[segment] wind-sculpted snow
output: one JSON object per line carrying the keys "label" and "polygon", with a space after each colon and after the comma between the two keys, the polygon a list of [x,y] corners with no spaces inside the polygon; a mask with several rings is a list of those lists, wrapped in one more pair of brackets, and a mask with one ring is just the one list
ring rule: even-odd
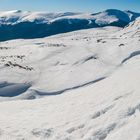
{"label": "wind-sculpted snow", "polygon": [[124,63],[130,59],[136,56],[140,55],[140,51],[137,51],[133,52],[126,58],[121,62]]}
{"label": "wind-sculpted snow", "polygon": [[[1,77],[1,82],[6,81],[9,83],[18,83],[18,84],[6,86],[0,90],[1,100],[9,100],[9,95],[13,99],[33,99],[53,95],[57,95],[73,90],[93,84],[107,78],[113,74],[123,63],[128,62],[131,58],[139,56],[139,48],[138,46],[139,42],[138,38],[118,38],[118,35],[123,32],[124,29],[111,27],[106,28],[99,28],[91,30],[86,30],[64,34],[52,37],[42,39],[30,40],[21,40],[9,41],[1,43],[0,65],[1,69],[0,75]],[[12,89],[16,91],[12,93]],[[5,98],[2,97],[8,97],[7,99]],[[133,44],[130,42],[135,42]],[[29,85],[26,83],[30,83]]]}
{"label": "wind-sculpted snow", "polygon": [[25,39],[40,38],[52,35],[69,32],[72,31],[83,29],[95,28],[100,27],[111,26],[124,27],[130,23],[130,22],[135,20],[136,18],[140,16],[140,14],[129,11],[122,11],[114,9],[108,9],[108,10],[98,13],[93,14],[89,13],[74,13],[70,12],[62,13],[54,13],[36,12],[22,11],[18,10],[14,11],[0,12],[0,41],[4,41],[12,39]]}
{"label": "wind-sculpted snow", "polygon": [[139,140],[140,136],[139,132],[140,128],[140,85],[139,87],[140,79],[140,40],[139,36],[134,34],[139,31],[139,18],[124,29],[113,27],[108,27],[84,30],[68,33],[40,39],[28,40],[17,40],[1,42],[0,47],[0,120],[0,139],[5,140],[9,139],[12,140],[64,140]]}
{"label": "wind-sculpted snow", "polygon": [[[95,29],[97,30],[75,32],[68,34],[43,39],[31,40],[18,40],[6,42],[1,43],[0,62],[0,70],[1,82],[6,81],[9,83],[20,83],[12,86],[4,87],[0,95],[3,97],[13,96],[14,97],[17,95],[16,99],[26,99],[37,98],[49,95],[56,95],[61,94],[67,91],[77,89],[100,81],[108,77],[114,70],[119,64],[119,62],[111,63],[110,62],[111,57],[104,55],[105,54],[99,50],[103,49],[110,56],[112,52],[108,46],[104,47],[105,43],[100,42],[101,39],[97,39],[94,37],[97,33],[103,39],[107,31],[105,30]],[[107,28],[108,32],[112,32],[111,30],[112,28]],[[117,28],[113,28],[114,30],[113,32],[120,30]],[[29,87],[26,88],[26,83],[30,83]],[[10,92],[14,88],[16,92]],[[88,36],[87,37],[87,32],[90,32]]]}
{"label": "wind-sculpted snow", "polygon": [[3,97],[12,97],[17,96],[25,92],[30,86],[30,84],[19,84],[9,83],[8,85],[8,82],[5,86],[4,84],[0,85],[1,86],[0,89],[0,96]]}

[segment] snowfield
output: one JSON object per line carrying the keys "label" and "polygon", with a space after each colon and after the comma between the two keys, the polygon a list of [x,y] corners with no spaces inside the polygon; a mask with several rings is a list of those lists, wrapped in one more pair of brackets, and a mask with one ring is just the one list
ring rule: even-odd
{"label": "snowfield", "polygon": [[123,28],[113,27],[108,27],[84,30],[67,33],[39,39],[25,40],[24,39],[1,42],[0,45],[0,124],[0,139],[5,140],[88,140],[140,140],[140,85],[139,87],[140,78],[140,17],[127,27]]}

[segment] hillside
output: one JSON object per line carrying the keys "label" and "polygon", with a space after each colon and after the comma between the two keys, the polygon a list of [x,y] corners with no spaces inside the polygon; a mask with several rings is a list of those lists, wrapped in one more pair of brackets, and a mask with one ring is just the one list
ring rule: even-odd
{"label": "hillside", "polygon": [[45,38],[26,40],[22,39],[3,42],[0,43],[0,95],[0,139],[5,140],[32,140],[96,140],[139,140],[140,136],[139,132],[140,128],[140,100],[140,86],[139,88],[140,76],[139,72],[140,66],[140,27],[140,18],[137,18],[134,22],[130,23],[127,27],[123,28],[113,27],[107,27],[83,30],[57,35]]}

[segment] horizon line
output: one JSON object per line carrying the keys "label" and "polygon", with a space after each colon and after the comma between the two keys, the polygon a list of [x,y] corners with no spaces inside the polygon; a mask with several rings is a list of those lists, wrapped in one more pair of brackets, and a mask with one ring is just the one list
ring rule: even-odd
{"label": "horizon line", "polygon": [[115,8],[117,9],[113,8],[109,8],[107,9],[95,11],[87,11],[89,12],[83,11],[82,10],[80,11],[81,10],[76,11],[75,10],[67,11],[54,11],[40,10],[30,10],[18,9],[4,10],[0,10],[0,12],[11,12],[9,11],[13,12],[11,11],[15,12],[13,11],[17,12],[15,11],[19,12],[17,11],[22,12],[38,12],[53,13],[70,13],[68,12],[73,13],[94,13],[103,12],[109,10],[115,10],[124,11],[122,12],[127,11],[138,13],[140,13],[140,11],[138,11],[127,9],[119,9]]}

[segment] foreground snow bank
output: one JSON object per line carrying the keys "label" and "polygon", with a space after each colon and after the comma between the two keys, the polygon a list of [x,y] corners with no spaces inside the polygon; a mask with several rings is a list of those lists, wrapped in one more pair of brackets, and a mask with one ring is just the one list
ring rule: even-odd
{"label": "foreground snow bank", "polygon": [[1,139],[34,139],[38,140],[43,139],[47,139],[58,140],[56,139],[65,140],[69,139],[72,140],[113,140],[122,140],[126,139],[131,140],[135,140],[139,139],[140,119],[139,121],[140,113],[140,102],[139,100],[140,96],[139,92],[140,92],[139,84],[140,78],[139,72],[140,66],[139,62],[140,56],[135,57],[126,63],[109,77],[99,82],[89,86],[84,87],[71,91],[65,93],[58,96],[49,96],[45,98],[36,100],[24,101],[20,101],[4,102],[0,103],[0,113]]}

